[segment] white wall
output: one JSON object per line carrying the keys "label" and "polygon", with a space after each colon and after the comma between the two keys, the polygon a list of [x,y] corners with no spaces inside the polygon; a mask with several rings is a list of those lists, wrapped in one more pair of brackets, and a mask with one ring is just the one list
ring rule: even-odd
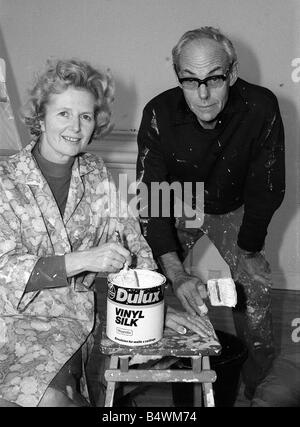
{"label": "white wall", "polygon": [[[143,107],[148,100],[158,93],[176,84],[171,62],[171,49],[184,31],[204,25],[217,26],[230,37],[236,46],[240,62],[240,73],[241,77],[270,88],[278,97],[286,130],[287,162],[287,194],[283,204],[272,220],[266,243],[266,250],[274,273],[275,287],[299,289],[300,279],[300,230],[299,189],[300,84],[291,80],[292,60],[300,57],[300,0],[87,0],[0,0],[0,55],[6,59],[10,73],[9,90],[16,111],[25,98],[27,87],[31,85],[34,73],[41,68],[49,57],[76,57],[87,60],[103,68],[110,67],[116,79],[117,87],[115,110],[115,128],[124,132],[114,134],[100,145],[105,158],[110,161],[114,171],[127,170],[133,180],[136,151],[135,132],[128,132],[138,128]],[[198,270],[205,276],[208,268],[225,270],[225,266],[212,246],[204,243],[198,249],[198,255],[193,258]],[[27,134],[18,122],[22,140],[27,143]]]}

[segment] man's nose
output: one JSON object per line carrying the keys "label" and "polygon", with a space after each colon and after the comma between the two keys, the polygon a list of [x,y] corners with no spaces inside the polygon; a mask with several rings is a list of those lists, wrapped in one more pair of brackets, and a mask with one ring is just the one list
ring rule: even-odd
{"label": "man's nose", "polygon": [[206,85],[204,84],[200,84],[199,88],[198,89],[198,93],[200,98],[203,99],[207,99],[209,96],[209,91]]}

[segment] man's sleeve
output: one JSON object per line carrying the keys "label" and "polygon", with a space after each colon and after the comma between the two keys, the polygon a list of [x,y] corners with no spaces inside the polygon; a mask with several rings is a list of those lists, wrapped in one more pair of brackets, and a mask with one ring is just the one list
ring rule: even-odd
{"label": "man's sleeve", "polygon": [[176,240],[176,235],[173,218],[162,215],[162,201],[158,196],[156,189],[158,184],[167,181],[168,174],[161,147],[160,133],[157,122],[155,111],[145,108],[138,134],[137,183],[138,181],[138,191],[140,220],[144,236],[152,250],[155,257],[171,251],[176,251],[178,247]]}
{"label": "man's sleeve", "polygon": [[252,154],[252,160],[250,165],[245,187],[244,199],[245,203],[245,211],[243,221],[239,232],[238,241],[238,246],[248,251],[254,252],[259,251],[263,248],[268,226],[274,213],[281,203],[284,197],[285,189],[285,161],[284,138],[284,129],[276,97],[274,107],[270,112]]}

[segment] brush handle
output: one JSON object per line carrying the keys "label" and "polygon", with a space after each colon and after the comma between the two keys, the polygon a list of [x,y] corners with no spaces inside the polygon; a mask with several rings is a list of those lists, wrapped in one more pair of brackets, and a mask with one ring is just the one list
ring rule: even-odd
{"label": "brush handle", "polygon": [[135,270],[133,270],[134,275],[136,283],[136,286],[139,287],[140,287],[139,282],[138,276]]}

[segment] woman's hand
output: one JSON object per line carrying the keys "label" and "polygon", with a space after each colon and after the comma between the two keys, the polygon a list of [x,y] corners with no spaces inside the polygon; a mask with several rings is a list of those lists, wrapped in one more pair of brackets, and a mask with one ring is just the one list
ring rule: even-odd
{"label": "woman's hand", "polygon": [[190,315],[189,313],[175,310],[173,307],[167,306],[167,310],[165,322],[165,326],[166,326],[174,330],[180,334],[185,334],[188,329],[200,335],[201,337],[206,338],[213,336],[213,332],[210,328],[209,330],[206,323],[204,320],[204,318],[197,315]]}
{"label": "woman's hand", "polygon": [[126,262],[130,265],[131,263],[131,253],[119,243],[112,242],[103,244],[97,247],[94,247],[84,251],[76,252],[65,255],[65,259],[67,276],[70,277],[85,271],[94,272],[98,273],[99,272],[112,273],[120,271]]}

